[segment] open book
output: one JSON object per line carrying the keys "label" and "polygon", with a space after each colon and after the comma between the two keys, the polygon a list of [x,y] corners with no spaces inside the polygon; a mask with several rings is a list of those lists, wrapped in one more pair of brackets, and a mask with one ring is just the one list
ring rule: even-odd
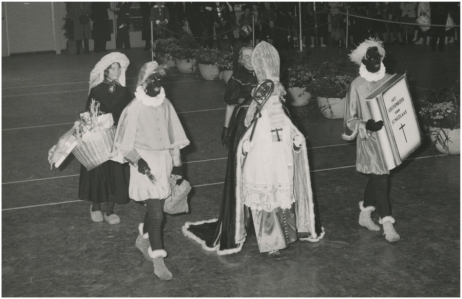
{"label": "open book", "polygon": [[416,114],[406,79],[406,74],[395,74],[388,80],[370,94],[366,99],[366,101],[372,117],[375,121],[383,120],[384,124],[383,129],[377,132],[380,145],[384,155],[387,168],[390,170],[398,166],[414,151],[421,145],[422,141],[421,133]]}

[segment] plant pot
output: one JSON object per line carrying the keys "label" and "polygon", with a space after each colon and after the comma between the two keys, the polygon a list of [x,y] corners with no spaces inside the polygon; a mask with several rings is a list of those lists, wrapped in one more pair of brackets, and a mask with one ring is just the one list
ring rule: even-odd
{"label": "plant pot", "polygon": [[318,104],[318,106],[325,117],[331,119],[342,119],[344,116],[344,109],[345,101],[344,99],[336,98],[329,98],[319,97],[317,98]]}
{"label": "plant pot", "polygon": [[205,80],[217,80],[219,76],[219,72],[220,74],[218,67],[215,65],[209,64],[205,64],[199,63],[199,70],[202,76]]}
{"label": "plant pot", "polygon": [[460,129],[456,129],[452,130],[443,128],[429,127],[430,137],[436,148],[440,153],[449,154],[460,154]]}
{"label": "plant pot", "polygon": [[190,74],[195,72],[197,68],[195,59],[175,59],[175,65],[180,73],[185,74]]}
{"label": "plant pot", "polygon": [[289,104],[292,106],[300,107],[301,106],[306,106],[309,102],[311,98],[311,94],[304,88],[298,87],[291,87],[287,89]]}
{"label": "plant pot", "polygon": [[226,84],[227,84],[233,73],[233,70],[224,70],[222,71],[223,77],[223,79]]}

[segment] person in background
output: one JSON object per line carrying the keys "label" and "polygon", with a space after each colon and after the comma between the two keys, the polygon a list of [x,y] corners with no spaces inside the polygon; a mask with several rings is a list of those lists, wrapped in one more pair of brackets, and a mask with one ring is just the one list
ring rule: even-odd
{"label": "person in background", "polygon": [[[415,23],[416,19],[416,3],[414,2],[401,2],[400,6],[401,12],[402,10],[401,17],[401,21],[407,23]],[[414,32],[414,37],[412,41],[414,42],[417,41],[417,36],[418,32],[416,27],[414,26],[416,25],[403,25],[403,29],[406,42],[406,43],[410,43],[407,41]]]}
{"label": "person in background", "polygon": [[202,37],[199,41],[203,47],[205,47],[211,49],[213,48],[213,34],[214,36],[213,27],[213,7],[207,3],[201,3],[199,10],[199,22],[201,26],[202,31],[200,36]]}
{"label": "person in background", "polygon": [[215,29],[216,27],[217,40],[220,41],[219,46],[220,49],[227,48],[227,47],[223,45],[225,37],[227,38],[230,47],[234,46],[235,39],[233,29],[236,24],[234,13],[230,8],[228,4],[224,2],[217,2],[214,10],[215,14],[214,21]]}
{"label": "person in background", "polygon": [[154,31],[154,39],[161,38],[165,38],[165,28],[167,28],[167,24],[169,23],[170,19],[169,11],[165,5],[165,2],[155,2],[151,9],[150,16],[150,20],[153,21]]}
{"label": "person in background", "polygon": [[[121,218],[113,212],[115,204],[127,204],[130,200],[128,193],[128,189],[130,177],[128,164],[123,164],[110,160],[89,171],[81,165],[79,184],[78,199],[92,201],[90,209],[91,218],[93,222],[102,222],[104,220],[110,224],[118,224]],[[133,98],[129,90],[126,86],[125,73],[130,61],[123,53],[113,52],[103,57],[96,65],[90,75],[90,90],[85,108],[87,111],[90,109],[91,101],[94,100],[100,103],[100,111],[107,113],[112,113],[114,124],[117,125],[121,114],[124,109]],[[106,203],[106,211],[103,216],[101,209],[101,203]]]}
{"label": "person in background", "polygon": [[[448,14],[448,10],[447,3],[441,2],[430,2],[431,14],[431,25],[446,25]],[[439,51],[444,51],[445,43],[445,26],[439,27],[432,27],[431,38],[431,50],[435,52],[437,41],[439,46]]]}
{"label": "person in background", "polygon": [[91,2],[70,2],[69,11],[70,17],[74,24],[74,39],[76,42],[76,54],[80,54],[80,51],[82,47],[82,39],[84,43],[85,53],[90,53],[89,45],[89,41],[92,37],[91,34],[90,17],[92,13],[91,6]]}
{"label": "person in background", "polygon": [[262,40],[264,40],[272,44],[274,43],[274,38],[273,34],[274,29],[274,25],[276,18],[276,12],[274,8],[272,7],[272,3],[268,2],[264,2],[264,7],[261,14],[262,27],[261,36]]}
{"label": "person in background", "polygon": [[[452,20],[452,25],[459,25],[460,12],[460,8],[459,7],[460,3],[458,2],[447,2],[448,17],[448,21],[451,22]],[[460,28],[454,26],[454,27],[450,28],[446,27],[445,33],[446,35],[445,40],[445,44],[452,43],[456,42],[455,41],[456,31]]]}
{"label": "person in background", "polygon": [[[260,6],[258,3],[254,3],[252,4],[251,13],[254,17],[254,25],[255,33],[254,31],[255,40],[255,44],[258,44],[262,38],[261,37],[262,28],[261,17],[261,11]],[[251,25],[252,27],[252,22]]]}
{"label": "person in background", "polygon": [[304,8],[302,16],[303,26],[303,48],[307,47],[306,42],[308,36],[310,39],[310,47],[313,48],[317,45],[315,41],[316,37],[316,19],[315,14],[314,7],[312,2],[304,2],[303,5]]}
{"label": "person in background", "polygon": [[177,14],[176,9],[179,7],[176,5],[174,5],[174,2],[165,2],[165,6],[169,13],[169,17],[170,17],[169,21],[166,27],[167,27],[168,31],[165,32],[166,37],[178,38],[180,36],[181,28],[180,23],[177,17]]}
{"label": "person in background", "polygon": [[131,2],[120,2],[116,4],[116,8],[114,12],[117,16],[117,28],[116,45],[116,49],[131,49],[130,42],[129,30],[130,22],[130,10]]}
{"label": "person in background", "polygon": [[[425,17],[429,20],[431,20],[431,17],[430,2],[419,2],[418,5],[417,14],[417,18],[421,17]],[[430,32],[431,28],[425,31],[423,31],[421,27],[420,30],[420,39],[414,43],[417,45],[422,45],[426,44],[425,40],[426,40],[428,45],[430,45]]]}
{"label": "person in background", "polygon": [[248,4],[243,7],[244,12],[240,17],[238,22],[240,27],[239,34],[240,32],[240,37],[241,41],[247,43],[251,43],[252,39],[252,31],[251,33],[252,27],[252,15],[251,8]]}
{"label": "person in background", "polygon": [[106,43],[111,40],[112,22],[110,22],[108,12],[110,8],[110,2],[92,2],[92,11],[91,18],[93,21],[93,26],[92,35],[94,42],[94,53],[102,52],[106,52]]}
{"label": "person in background", "polygon": [[[390,21],[396,22],[400,22],[402,12],[400,8],[400,3],[398,2],[388,2],[386,11],[387,11],[388,19]],[[389,39],[389,43],[391,44],[395,42],[395,34],[399,43],[399,44],[403,44],[402,34],[401,33],[400,24],[392,23],[390,23],[386,25],[388,25]]]}
{"label": "person in background", "polygon": [[326,47],[326,44],[328,36],[328,16],[329,12],[328,3],[326,2],[313,2],[313,7],[315,4],[316,8],[316,12],[317,22],[318,27],[317,30],[318,36],[320,40],[320,47]]}
{"label": "person in background", "polygon": [[329,2],[330,10],[331,33],[332,40],[335,41],[339,41],[339,46],[341,46],[345,44],[345,32],[343,28],[342,27],[342,23],[343,23],[345,19],[343,15],[339,13],[341,11],[340,10],[344,9],[344,4],[341,2]]}
{"label": "person in background", "polygon": [[153,2],[139,2],[141,14],[142,16],[142,40],[146,41],[145,42],[145,45],[144,50],[148,50],[151,49],[151,30],[150,15],[151,9],[154,4]]}
{"label": "person in background", "polygon": [[221,138],[223,146],[228,146],[229,134],[230,133],[228,129],[232,124],[230,124],[235,107],[251,96],[251,90],[258,84],[251,62],[253,48],[245,44],[240,44],[234,49],[233,74],[227,84],[224,96],[224,100],[227,105],[226,113]]}
{"label": "person in background", "polygon": [[[385,22],[377,21],[372,21],[371,24],[371,30],[370,32],[372,37],[373,37],[381,39],[386,45],[388,42],[388,40],[386,24]],[[382,20],[386,20],[386,16],[387,14],[386,9],[387,7],[385,3],[381,2],[374,2],[376,3],[371,3],[369,6],[369,14],[372,18]]]}

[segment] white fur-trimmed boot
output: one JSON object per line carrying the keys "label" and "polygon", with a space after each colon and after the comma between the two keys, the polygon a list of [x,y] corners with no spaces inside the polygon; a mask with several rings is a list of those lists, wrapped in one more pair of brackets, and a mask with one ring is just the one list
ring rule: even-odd
{"label": "white fur-trimmed boot", "polygon": [[135,245],[141,252],[146,260],[152,262],[153,259],[149,256],[148,250],[150,247],[149,237],[148,233],[143,234],[143,230],[144,224],[140,223],[138,228],[139,230],[139,234],[136,240]]}
{"label": "white fur-trimmed boot", "polygon": [[167,268],[164,263],[164,259],[167,255],[166,251],[162,249],[152,251],[151,247],[149,247],[148,252],[153,261],[154,271],[154,273],[159,279],[164,280],[168,280],[172,279],[173,275],[172,274]]}
{"label": "white fur-trimmed boot", "polygon": [[363,205],[364,201],[360,201],[359,204],[360,210],[361,210],[359,218],[359,223],[360,225],[365,227],[372,231],[380,231],[380,226],[374,223],[371,218],[371,211],[375,211],[375,207],[371,206],[365,208]]}
{"label": "white fur-trimmed boot", "polygon": [[391,216],[387,216],[379,220],[379,223],[383,225],[384,233],[386,240],[390,242],[394,242],[400,240],[400,237],[395,230],[393,226],[394,222],[395,224],[395,219]]}

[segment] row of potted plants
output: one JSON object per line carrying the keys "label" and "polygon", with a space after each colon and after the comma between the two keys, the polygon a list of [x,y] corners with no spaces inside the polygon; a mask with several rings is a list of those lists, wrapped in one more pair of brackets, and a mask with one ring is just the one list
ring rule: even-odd
{"label": "row of potted plants", "polygon": [[152,50],[158,60],[172,67],[176,66],[179,71],[184,74],[194,73],[196,70],[198,65],[201,74],[205,80],[215,80],[219,78],[221,73],[226,83],[232,72],[232,52],[222,51],[214,49],[202,49],[195,39],[188,35],[184,35],[179,39],[173,38],[163,39],[159,39],[154,42]]}
{"label": "row of potted plants", "polygon": [[[318,106],[325,117],[332,119],[341,119],[344,115],[344,99],[350,84],[355,77],[339,72],[339,61],[292,60],[288,66],[281,66],[281,80],[286,85],[290,104],[303,116],[310,100],[316,99]],[[416,99],[415,103],[421,123],[430,136],[433,143],[441,153],[460,154],[460,87],[458,81],[453,87],[430,91],[424,96]],[[198,43],[191,36],[184,36],[179,39],[172,38],[156,40],[153,45],[153,50],[158,60],[171,66],[176,66],[180,72],[187,74],[196,71],[198,63],[201,75],[207,80],[215,80],[222,77],[227,83],[232,73],[233,64],[231,52],[212,49],[201,49]]]}
{"label": "row of potted plants", "polygon": [[[343,117],[343,101],[348,87],[353,78],[349,75],[341,74],[338,70],[338,62],[332,61],[298,60],[294,60],[287,66],[282,65],[282,81],[286,83],[289,96],[292,105],[301,107],[306,106],[311,98],[317,98],[319,107],[324,115],[329,118],[334,119]],[[221,51],[214,49],[202,49],[198,43],[190,36],[186,35],[178,39],[173,38],[163,39],[159,39],[154,42],[152,49],[158,60],[172,67],[176,66],[181,73],[188,74],[195,72],[198,64],[198,68],[204,80],[215,80],[222,77],[226,83],[232,74],[233,63],[232,58],[232,53],[228,51]]]}
{"label": "row of potted plants", "polygon": [[283,79],[287,84],[290,101],[292,106],[299,107],[298,109],[302,114],[310,100],[316,99],[319,107],[324,116],[331,119],[338,119],[343,118],[344,112],[344,100],[349,86],[354,77],[346,74],[342,74],[339,70],[339,62],[335,61],[318,61],[310,60],[306,61],[294,60],[283,74]]}

